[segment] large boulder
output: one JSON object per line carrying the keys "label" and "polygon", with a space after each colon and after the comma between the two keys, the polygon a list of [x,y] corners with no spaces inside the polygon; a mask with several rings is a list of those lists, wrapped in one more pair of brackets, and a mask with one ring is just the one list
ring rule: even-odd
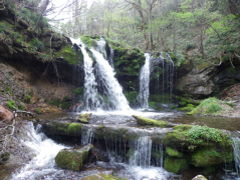
{"label": "large boulder", "polygon": [[[206,169],[210,167],[216,167],[225,163],[232,163],[233,159],[231,140],[229,135],[223,131],[214,128],[210,128],[205,126],[189,125],[178,125],[173,128],[173,131],[167,133],[164,137],[162,141],[166,149],[166,155],[164,163],[164,168],[171,172],[178,173],[182,171],[188,167],[193,166],[197,168],[201,168]],[[153,143],[157,143],[154,140]]]}
{"label": "large boulder", "polygon": [[5,120],[9,121],[13,119],[14,117],[13,113],[8,110],[2,106],[0,104],[0,120]]}
{"label": "large boulder", "polygon": [[179,79],[178,78],[176,89],[180,91],[191,95],[204,96],[210,95],[214,90],[214,84],[212,79],[212,75],[214,71],[214,67],[210,67],[200,71],[196,70],[194,70],[184,76]]}
{"label": "large boulder", "polygon": [[93,147],[92,145],[87,145],[82,148],[78,149],[64,149],[59,152],[55,158],[55,161],[58,167],[65,169],[73,170],[76,171],[80,171],[84,166],[84,165],[87,161],[91,151]]}

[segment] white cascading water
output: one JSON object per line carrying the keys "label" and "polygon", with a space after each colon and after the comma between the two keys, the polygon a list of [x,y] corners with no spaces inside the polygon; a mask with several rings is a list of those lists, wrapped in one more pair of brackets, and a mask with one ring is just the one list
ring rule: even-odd
{"label": "white cascading water", "polygon": [[[105,59],[102,53],[93,48],[90,49],[90,50],[95,58],[98,68],[98,73],[99,77],[97,77],[101,80],[99,80],[103,87],[104,87],[106,96],[108,97],[108,101],[109,101],[111,105],[110,106],[112,110],[118,110],[120,111],[129,110],[131,109],[127,100],[123,93],[122,87],[121,86],[118,81],[115,77],[115,73],[113,68],[110,64],[107,59]],[[103,49],[102,48],[104,47],[99,47],[104,45],[106,45],[105,44],[101,42],[106,40],[101,39],[98,44],[99,48]]]}
{"label": "white cascading water", "polygon": [[140,107],[144,109],[148,109],[149,107],[148,102],[149,96],[149,92],[150,74],[150,63],[151,57],[149,53],[145,53],[145,63],[143,67],[142,67],[140,72],[139,87],[138,101],[140,105]]}
{"label": "white cascading water", "polygon": [[[233,150],[235,165],[235,167],[238,177],[240,177],[240,136],[236,137],[232,137],[232,141],[233,142],[232,144],[233,148],[234,152]],[[240,132],[237,132],[238,135],[240,135]]]}
{"label": "white cascading water", "polygon": [[[124,96],[122,88],[118,81],[115,77],[115,73],[113,68],[110,63],[107,59],[107,54],[105,49],[106,47],[106,42],[102,37],[97,43],[96,49],[91,47],[90,51],[94,57],[94,60],[90,56],[86,49],[86,46],[79,40],[71,39],[73,43],[79,46],[82,52],[84,59],[84,70],[85,74],[84,81],[84,94],[85,110],[89,111],[94,110],[94,111],[98,110],[102,110],[107,107],[107,109],[114,110],[122,111],[127,110],[131,110],[128,102],[125,96]],[[101,96],[99,90],[98,92],[98,87],[104,87],[104,91],[103,94],[108,98],[107,102],[102,101],[105,99]],[[97,81],[95,76],[94,71],[97,71],[98,75],[99,82]],[[95,59],[97,68],[93,67],[93,63]],[[78,108],[77,111],[81,111]]]}
{"label": "white cascading water", "polygon": [[101,99],[99,95],[98,95],[96,78],[95,78],[93,65],[93,61],[86,50],[86,48],[84,44],[82,42],[80,47],[84,58],[84,70],[85,74],[84,85],[84,98],[85,106],[86,110],[96,110],[99,108],[101,108]]}
{"label": "white cascading water", "polygon": [[24,144],[28,147],[33,150],[33,151],[36,155],[33,159],[18,172],[12,175],[12,176],[11,180],[30,180],[45,179],[54,180],[51,177],[47,178],[47,177],[59,172],[61,170],[59,170],[54,167],[55,163],[54,159],[57,154],[61,149],[65,148],[65,146],[57,144],[55,142],[48,138],[47,139],[43,133],[41,133],[37,132],[34,128],[32,123],[30,123],[26,128],[28,132],[28,136],[29,140],[22,143]]}
{"label": "white cascading water", "polygon": [[81,137],[81,145],[82,145],[84,146],[92,143],[92,141],[94,134],[93,128],[88,126],[83,126]]}
{"label": "white cascading water", "polygon": [[143,136],[136,139],[138,140],[134,142],[134,148],[133,146],[134,151],[132,156],[130,157],[129,162],[130,165],[134,166],[149,167],[151,163],[151,157],[152,145],[152,141],[150,137],[148,136]]}

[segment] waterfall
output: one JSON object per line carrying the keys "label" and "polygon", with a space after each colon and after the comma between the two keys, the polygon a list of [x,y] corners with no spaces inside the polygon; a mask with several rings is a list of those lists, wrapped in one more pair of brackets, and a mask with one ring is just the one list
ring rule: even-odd
{"label": "waterfall", "polygon": [[173,61],[169,53],[167,53],[166,56],[167,61],[168,65],[166,66],[168,66],[167,75],[168,88],[169,94],[169,102],[171,102],[173,89],[174,73],[174,66],[175,66]]}
{"label": "waterfall", "polygon": [[95,78],[93,65],[93,61],[86,50],[86,48],[84,44],[82,42],[81,48],[82,54],[83,52],[84,62],[84,71],[85,75],[84,82],[84,98],[85,106],[86,110],[95,110],[102,107],[101,103],[101,99],[99,95],[98,95],[96,78]]}
{"label": "waterfall", "polygon": [[[90,48],[88,52],[86,46],[79,40],[72,39],[72,43],[78,45],[82,52],[84,61],[84,71],[85,75],[84,80],[84,98],[85,110],[89,111],[94,110],[104,109],[111,110],[118,110],[122,111],[131,109],[127,100],[123,93],[122,88],[118,81],[115,77],[114,69],[112,63],[112,57],[113,53],[110,47],[108,47],[110,52],[106,51],[107,42],[102,38],[97,42],[97,46],[94,48]],[[94,73],[98,74],[96,79],[96,77]],[[78,108],[77,111],[81,111]]]}
{"label": "waterfall", "polygon": [[[233,142],[232,144],[234,157],[235,163],[235,167],[238,177],[240,177],[240,136],[236,137],[232,137],[232,142]],[[240,132],[237,132],[238,135],[240,135]]]}
{"label": "waterfall", "polygon": [[50,139],[46,138],[44,134],[39,132],[40,131],[35,130],[32,123],[29,123],[26,127],[26,128],[29,140],[28,140],[22,143],[31,149],[36,155],[33,159],[18,172],[12,175],[12,176],[11,180],[24,180],[29,179],[27,180],[45,179],[42,177],[46,177],[51,174],[51,175],[58,172],[59,170],[55,168],[54,169],[55,163],[54,158],[61,149],[65,148],[64,146],[56,144],[55,142]]}
{"label": "waterfall", "polygon": [[140,105],[140,107],[144,109],[148,109],[149,90],[150,78],[150,63],[151,57],[149,53],[145,53],[145,63],[143,67],[141,68],[139,82],[139,88],[138,101]]}
{"label": "waterfall", "polygon": [[134,151],[132,156],[131,156],[129,160],[129,164],[134,166],[149,167],[151,163],[151,157],[152,145],[152,141],[150,137],[148,136],[141,136],[143,137],[139,137],[134,143],[133,147],[132,147]]}
{"label": "waterfall", "polygon": [[[121,86],[118,81],[115,77],[115,73],[113,68],[110,64],[107,59],[104,58],[104,55],[95,49],[93,48],[90,49],[90,50],[95,58],[98,67],[97,69],[99,77],[98,75],[98,77],[101,84],[104,89],[104,92],[110,104],[110,108],[113,110],[121,110],[119,111],[129,110],[131,109],[127,100],[123,93],[122,87]],[[98,46],[101,50],[103,47],[100,47],[105,45],[106,44],[102,43],[103,39],[101,39],[98,44]]]}

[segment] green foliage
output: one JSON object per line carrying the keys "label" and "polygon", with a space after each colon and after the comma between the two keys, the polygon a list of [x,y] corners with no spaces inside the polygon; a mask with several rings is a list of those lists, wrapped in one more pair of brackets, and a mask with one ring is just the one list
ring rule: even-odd
{"label": "green foliage", "polygon": [[29,42],[32,47],[33,48],[37,51],[41,51],[40,52],[45,50],[45,46],[43,42],[40,40],[36,38],[34,38]]}
{"label": "green foliage", "polygon": [[55,54],[56,59],[57,58],[64,58],[64,61],[65,59],[68,63],[73,64],[78,64],[80,62],[80,58],[75,51],[70,45],[68,45],[64,47],[59,51]]}
{"label": "green foliage", "polygon": [[93,47],[97,45],[97,42],[96,41],[100,39],[99,37],[89,36],[81,36],[81,38],[82,42],[90,48],[91,47]]}
{"label": "green foliage", "polygon": [[183,155],[182,153],[177,150],[170,147],[167,147],[166,150],[167,155],[173,157],[181,158]]}
{"label": "green foliage", "polygon": [[8,100],[6,103],[6,105],[9,109],[14,110],[18,109],[17,108],[16,103],[14,100]]}
{"label": "green foliage", "polygon": [[226,145],[230,145],[231,143],[231,142],[228,136],[220,130],[214,128],[210,128],[206,126],[194,126],[186,132],[186,136],[187,136],[189,142],[195,144],[203,144],[207,142],[213,142],[217,144]]}
{"label": "green foliage", "polygon": [[2,21],[1,19],[0,24],[0,33],[5,32],[11,30],[14,26],[11,24],[5,21]]}

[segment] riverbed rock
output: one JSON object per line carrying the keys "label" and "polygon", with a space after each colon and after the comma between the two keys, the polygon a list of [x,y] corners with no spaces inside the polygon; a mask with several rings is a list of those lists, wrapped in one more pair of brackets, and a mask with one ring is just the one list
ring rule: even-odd
{"label": "riverbed rock", "polygon": [[191,180],[209,180],[207,178],[202,175],[198,175],[196,176]]}
{"label": "riverbed rock", "polygon": [[83,168],[85,163],[86,163],[91,151],[93,147],[93,145],[87,145],[82,148],[76,149],[64,149],[59,152],[55,158],[55,161],[58,167],[65,169],[73,170],[75,171],[79,171]]}
{"label": "riverbed rock", "polygon": [[13,113],[8,110],[2,106],[0,104],[0,122],[2,120],[11,121],[14,117]]}
{"label": "riverbed rock", "polygon": [[123,178],[119,178],[115,176],[108,174],[93,174],[95,175],[86,176],[81,179],[82,180],[125,180]]}
{"label": "riverbed rock", "polygon": [[156,120],[152,119],[139,116],[137,116],[133,115],[133,117],[138,121],[136,122],[140,125],[151,126],[163,127],[161,128],[169,126],[169,123],[165,121],[160,120]]}

